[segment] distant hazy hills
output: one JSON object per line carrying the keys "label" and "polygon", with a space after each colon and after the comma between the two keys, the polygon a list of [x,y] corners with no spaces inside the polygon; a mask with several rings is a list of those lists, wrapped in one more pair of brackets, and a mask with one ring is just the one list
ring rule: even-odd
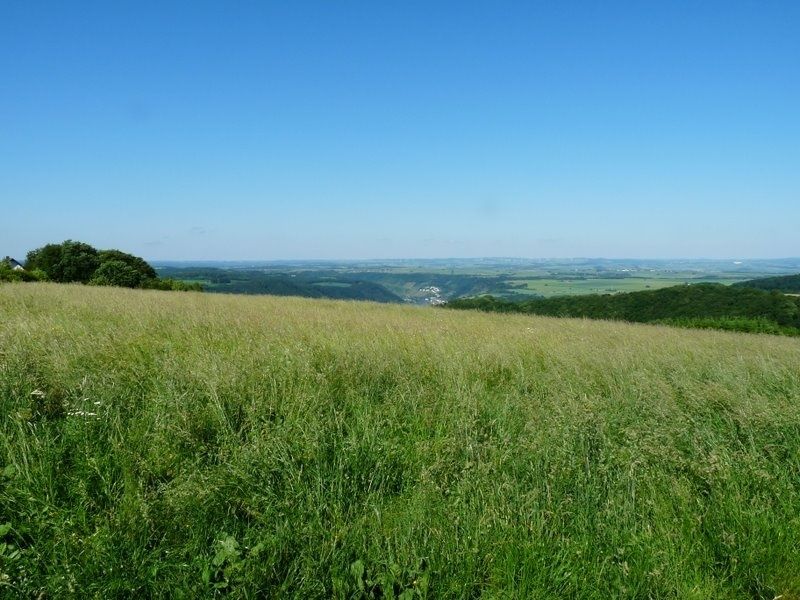
{"label": "distant hazy hills", "polygon": [[378,302],[402,302],[401,298],[378,283],[340,276],[334,272],[321,274],[314,272],[277,273],[254,270],[223,269],[203,267],[177,268],[160,268],[160,273],[182,280],[201,284],[206,291],[225,293],[250,294],[353,300],[366,300]]}

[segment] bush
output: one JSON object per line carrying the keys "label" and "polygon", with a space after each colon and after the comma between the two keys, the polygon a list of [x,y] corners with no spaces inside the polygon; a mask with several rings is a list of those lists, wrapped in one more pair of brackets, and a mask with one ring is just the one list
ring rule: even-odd
{"label": "bush", "polygon": [[106,285],[133,288],[141,287],[143,277],[140,271],[120,260],[111,260],[101,264],[90,281],[91,285]]}
{"label": "bush", "polygon": [[19,281],[19,275],[20,271],[15,271],[10,268],[6,263],[0,262],[0,281]]}
{"label": "bush", "polygon": [[0,262],[0,282],[14,282],[19,281],[24,282],[45,281],[48,279],[46,273],[40,270],[15,270],[9,267],[7,263],[3,262]]}
{"label": "bush", "polygon": [[142,282],[142,287],[146,289],[153,289],[165,291],[203,291],[203,288],[201,284],[196,282],[192,283],[169,278],[153,278],[151,279],[147,279]]}

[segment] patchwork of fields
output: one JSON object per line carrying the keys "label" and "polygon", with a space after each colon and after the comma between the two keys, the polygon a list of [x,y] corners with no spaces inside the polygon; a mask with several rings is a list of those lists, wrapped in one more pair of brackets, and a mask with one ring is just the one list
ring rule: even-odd
{"label": "patchwork of fields", "polygon": [[772,598],[800,596],[800,346],[797,339],[606,322],[440,310],[359,302],[165,292],[34,283],[0,285],[0,595],[38,597],[293,596],[307,598]]}
{"label": "patchwork of fields", "polygon": [[740,280],[736,279],[723,279],[711,278],[705,279],[686,276],[688,277],[637,277],[615,278],[551,279],[511,280],[515,284],[521,284],[519,288],[514,289],[515,293],[530,294],[546,297],[593,294],[606,294],[623,292],[642,291],[648,289],[657,289],[679,285],[689,282],[694,283],[708,281],[725,284],[730,284]]}
{"label": "patchwork of fields", "polygon": [[[536,296],[549,297],[568,295],[601,294],[657,289],[687,283],[710,282],[728,284],[770,275],[783,275],[800,271],[800,259],[740,261],[706,260],[645,260],[573,259],[569,260],[491,259],[467,259],[356,261],[301,261],[229,263],[210,262],[197,264],[165,263],[157,266],[160,275],[203,285],[206,291],[229,293],[267,294],[429,304],[445,300],[489,294],[500,298],[523,299]],[[436,287],[440,292],[433,302],[430,287]]]}

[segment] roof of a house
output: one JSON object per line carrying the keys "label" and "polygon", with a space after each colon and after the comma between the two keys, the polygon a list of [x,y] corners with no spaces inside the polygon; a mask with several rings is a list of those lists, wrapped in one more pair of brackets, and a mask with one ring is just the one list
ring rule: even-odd
{"label": "roof of a house", "polygon": [[9,264],[10,268],[14,269],[19,268],[23,268],[23,265],[11,257],[6,257],[4,260]]}

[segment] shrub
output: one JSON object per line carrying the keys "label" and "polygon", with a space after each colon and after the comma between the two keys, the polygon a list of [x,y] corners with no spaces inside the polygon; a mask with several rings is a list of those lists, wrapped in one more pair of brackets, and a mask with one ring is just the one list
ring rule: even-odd
{"label": "shrub", "polygon": [[165,291],[203,291],[203,287],[200,283],[190,282],[168,278],[154,278],[143,280],[142,287],[146,289],[153,289]]}
{"label": "shrub", "polygon": [[120,260],[111,260],[101,264],[90,281],[91,285],[108,285],[122,287],[134,288],[141,287],[143,278],[140,271]]}
{"label": "shrub", "polygon": [[0,262],[0,281],[11,282],[19,281],[23,282],[42,281],[47,281],[47,274],[38,269],[32,270],[15,270],[10,268],[6,262]]}

